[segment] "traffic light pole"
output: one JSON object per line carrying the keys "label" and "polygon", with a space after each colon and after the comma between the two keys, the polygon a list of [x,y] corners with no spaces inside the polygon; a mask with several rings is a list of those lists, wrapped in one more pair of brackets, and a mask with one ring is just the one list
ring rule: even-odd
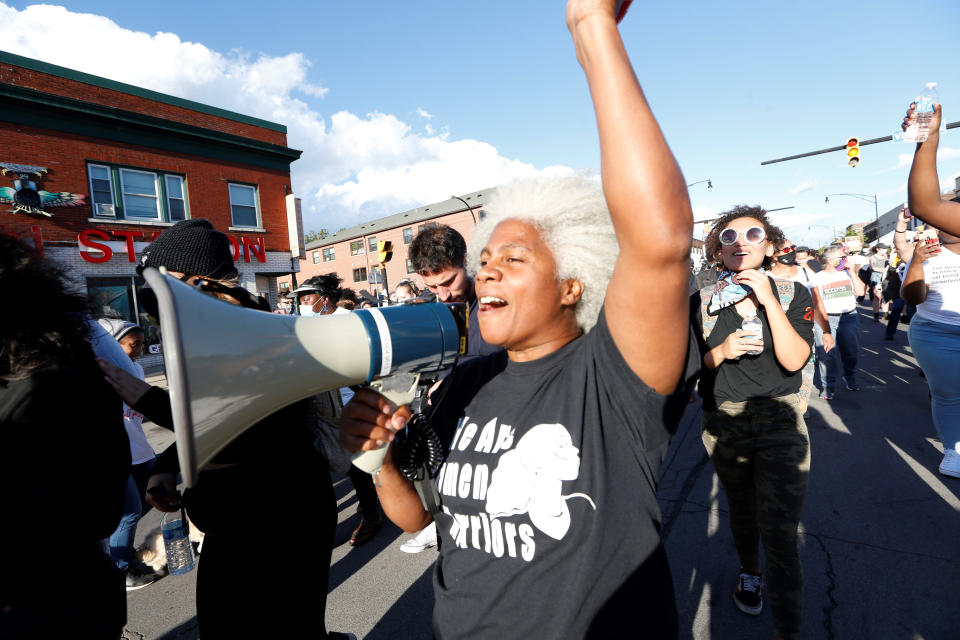
{"label": "traffic light pole", "polygon": [[389,288],[387,280],[387,272],[384,264],[382,262],[380,265],[380,270],[382,278],[384,290],[386,297],[387,302],[387,306],[389,306],[390,300]]}
{"label": "traffic light pole", "polygon": [[[761,166],[802,158],[831,152],[844,150],[848,147],[845,144],[818,150],[766,161],[761,162]],[[858,146],[862,146],[884,142],[893,141],[893,135],[889,135],[883,137],[860,141]],[[960,127],[960,121],[946,124],[946,129],[950,129]]]}

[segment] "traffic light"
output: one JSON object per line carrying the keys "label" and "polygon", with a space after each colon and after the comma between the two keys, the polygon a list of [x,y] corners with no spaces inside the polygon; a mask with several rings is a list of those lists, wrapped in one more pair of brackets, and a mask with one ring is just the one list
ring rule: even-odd
{"label": "traffic light", "polygon": [[848,158],[848,165],[851,167],[855,167],[859,165],[860,161],[860,145],[858,137],[850,137],[846,144],[846,150]]}
{"label": "traffic light", "polygon": [[393,246],[391,241],[378,241],[378,262],[382,264],[389,262],[392,257],[392,250]]}

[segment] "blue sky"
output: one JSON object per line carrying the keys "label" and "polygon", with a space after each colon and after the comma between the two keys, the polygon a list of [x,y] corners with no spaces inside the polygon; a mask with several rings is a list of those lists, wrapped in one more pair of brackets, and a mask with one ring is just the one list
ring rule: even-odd
{"label": "blue sky", "polygon": [[[336,228],[491,185],[515,175],[600,167],[591,103],[565,27],[563,1],[331,2],[173,2],[162,6],[116,1],[74,1],[43,9],[14,1],[0,6],[0,48],[288,124],[290,145],[304,150],[304,158],[293,165],[294,188],[304,199],[308,228]],[[796,208],[776,216],[795,242],[824,240],[832,226],[873,219],[873,203],[839,197],[824,205],[825,194],[843,192],[878,194],[881,213],[903,201],[912,146],[887,143],[863,147],[861,167],[850,170],[840,152],[761,168],[760,161],[844,143],[849,135],[871,138],[894,132],[909,100],[929,81],[938,81],[947,121],[960,120],[960,90],[953,67],[960,58],[955,29],[960,13],[957,2],[699,2],[647,3],[636,0],[621,29],[637,73],[688,182],[712,178],[715,189],[693,186],[690,194],[698,217],[707,217],[739,203]],[[940,177],[946,187],[960,171],[960,133],[951,130],[941,140]]]}

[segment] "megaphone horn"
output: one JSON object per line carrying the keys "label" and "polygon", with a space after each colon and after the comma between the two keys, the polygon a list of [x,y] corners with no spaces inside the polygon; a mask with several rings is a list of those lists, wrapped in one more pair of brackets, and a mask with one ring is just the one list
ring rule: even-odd
{"label": "megaphone horn", "polygon": [[207,295],[157,269],[144,269],[143,276],[156,295],[164,348],[167,379],[181,470],[187,487],[195,486],[198,471],[222,448],[248,428],[283,407],[323,391],[359,384],[400,373],[418,374],[452,367],[461,351],[465,325],[445,304],[426,304],[363,310],[319,317],[284,316],[243,308]]}

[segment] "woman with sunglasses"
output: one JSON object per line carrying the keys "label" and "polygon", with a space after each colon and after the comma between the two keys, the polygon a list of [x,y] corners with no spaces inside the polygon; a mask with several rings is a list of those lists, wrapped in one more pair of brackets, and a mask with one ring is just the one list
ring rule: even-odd
{"label": "woman with sunglasses", "polygon": [[[730,523],[741,568],[734,594],[735,605],[746,614],[757,615],[762,611],[764,579],[760,568],[759,545],[762,538],[766,561],[766,584],[772,609],[776,637],[785,640],[800,637],[803,577],[797,545],[797,533],[809,474],[810,446],[800,404],[801,371],[812,351],[813,302],[806,287],[797,282],[777,281],[767,273],[783,233],[769,222],[764,209],[739,205],[716,221],[704,244],[707,255],[724,265],[716,285],[702,289],[691,297],[691,319],[703,358],[699,391],[703,401],[703,441],[729,499]],[[760,318],[760,335],[741,330],[745,318]]]}

